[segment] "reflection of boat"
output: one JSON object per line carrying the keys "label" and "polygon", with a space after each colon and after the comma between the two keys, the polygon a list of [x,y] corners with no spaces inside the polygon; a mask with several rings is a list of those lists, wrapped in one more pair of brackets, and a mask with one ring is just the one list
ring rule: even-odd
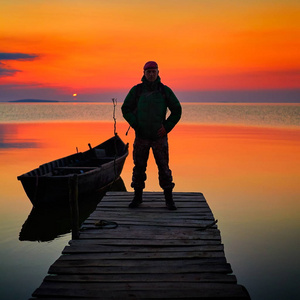
{"label": "reflection of boat", "polygon": [[79,197],[86,195],[113,183],[120,175],[126,158],[128,154],[128,143],[126,146],[117,135],[99,145],[84,152],[75,153],[75,154],[46,163],[35,169],[17,177],[20,180],[27,195],[35,207],[39,206],[57,204],[63,204],[68,203],[69,197],[69,185],[70,179],[74,174],[78,174],[78,191]]}
{"label": "reflection of boat", "polygon": [[[37,208],[33,207],[27,219],[24,223],[20,232],[19,237],[19,241],[36,241],[43,242],[50,241],[56,238],[65,234],[70,233],[71,229],[71,216],[70,211],[67,207],[61,208],[59,210],[52,208]],[[80,215],[80,222],[81,220],[81,213]]]}
{"label": "reflection of boat", "polygon": [[[71,232],[71,217],[70,208],[66,206],[59,209],[55,208],[43,207],[37,208],[33,207],[27,219],[24,223],[20,232],[19,237],[19,241],[38,241],[43,242],[50,241],[58,237]],[[126,188],[121,177],[110,186],[110,187],[103,189],[85,197],[85,201],[79,202],[79,226],[95,209],[97,205],[107,191],[126,191]]]}

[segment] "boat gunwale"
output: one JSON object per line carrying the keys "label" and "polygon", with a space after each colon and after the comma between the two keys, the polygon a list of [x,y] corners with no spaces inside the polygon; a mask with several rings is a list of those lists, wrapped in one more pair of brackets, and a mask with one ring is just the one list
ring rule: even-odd
{"label": "boat gunwale", "polygon": [[[104,148],[98,148],[104,145],[102,144],[108,143],[114,139],[116,137],[113,137],[96,146],[88,150],[83,152],[79,152],[60,158],[43,164],[38,167],[31,170],[21,175],[17,176],[17,179],[21,181],[25,178],[37,178],[35,177],[42,178],[40,177],[47,178],[66,178],[74,175],[74,173],[72,173],[64,175],[53,175],[53,170],[56,168],[53,168],[50,172],[43,174],[33,174],[38,172],[42,173],[43,172],[42,168],[47,165],[56,163],[64,159],[77,155],[79,156],[92,151],[95,149],[106,149]],[[105,162],[99,166],[93,166],[94,169],[86,172],[77,174],[78,176],[85,175],[88,173],[97,172],[99,172],[100,169],[104,168],[110,164],[122,160],[128,156],[128,143],[126,144],[118,137],[122,144],[124,145],[123,154],[112,157],[108,156],[99,158],[99,160],[110,159],[109,161]],[[85,166],[81,167],[85,168]]]}

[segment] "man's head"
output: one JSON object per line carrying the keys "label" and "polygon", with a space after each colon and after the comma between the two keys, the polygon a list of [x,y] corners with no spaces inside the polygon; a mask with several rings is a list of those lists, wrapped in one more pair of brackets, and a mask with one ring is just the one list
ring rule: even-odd
{"label": "man's head", "polygon": [[157,63],[153,61],[148,61],[144,66],[144,74],[147,80],[151,82],[153,82],[157,79],[159,71],[158,72],[158,67]]}

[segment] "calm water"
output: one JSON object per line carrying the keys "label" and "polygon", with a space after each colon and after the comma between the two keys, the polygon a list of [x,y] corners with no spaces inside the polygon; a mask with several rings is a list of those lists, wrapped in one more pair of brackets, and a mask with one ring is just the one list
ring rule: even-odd
{"label": "calm water", "polygon": [[[176,185],[174,191],[196,191],[203,192],[217,219],[225,249],[225,255],[240,283],[246,287],[253,299],[300,299],[299,283],[299,208],[300,190],[299,186],[300,170],[300,104],[254,104],[183,104],[183,119],[169,136],[170,146],[170,164]],[[81,152],[88,148],[87,143],[95,145],[113,135],[112,104],[59,103],[55,104],[16,104],[0,103],[0,136],[1,216],[0,220],[1,250],[1,290],[0,295],[1,299],[28,299],[46,275],[49,267],[59,256],[62,250],[71,238],[68,227],[68,218],[63,211],[31,213],[32,207],[16,177],[40,164],[74,152],[77,146]],[[149,161],[146,191],[159,191],[156,168],[152,156]],[[117,131],[123,140],[130,143],[131,151],[134,134],[132,129],[126,137],[127,124],[122,120],[119,104],[117,110]],[[131,156],[127,159],[122,175],[126,188],[130,191],[131,172],[133,164]],[[92,207],[83,208],[82,219],[87,216]]]}
{"label": "calm water", "polygon": [[[217,104],[199,104],[185,103],[181,123],[208,124],[227,124],[258,126],[289,127],[299,126],[300,122],[300,104]],[[0,103],[0,121],[4,123],[21,122],[53,122],[70,120],[75,121],[112,121],[112,105],[105,103],[47,103],[34,104],[28,103]],[[116,109],[116,116],[119,121],[122,120],[121,109]]]}

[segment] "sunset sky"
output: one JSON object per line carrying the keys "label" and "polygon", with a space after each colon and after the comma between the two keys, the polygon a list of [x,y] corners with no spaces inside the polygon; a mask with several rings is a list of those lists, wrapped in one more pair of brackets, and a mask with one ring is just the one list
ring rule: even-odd
{"label": "sunset sky", "polygon": [[[115,96],[121,101],[132,86],[140,82],[144,63],[149,60],[158,61],[162,82],[171,87],[182,101],[295,101],[300,102],[300,0],[251,0],[247,1],[235,0],[187,0],[183,1],[169,0],[160,1],[126,0],[54,0],[50,1],[32,0],[0,0],[0,101],[16,100],[25,98],[86,101],[108,101]],[[76,99],[71,95],[78,93]]]}

